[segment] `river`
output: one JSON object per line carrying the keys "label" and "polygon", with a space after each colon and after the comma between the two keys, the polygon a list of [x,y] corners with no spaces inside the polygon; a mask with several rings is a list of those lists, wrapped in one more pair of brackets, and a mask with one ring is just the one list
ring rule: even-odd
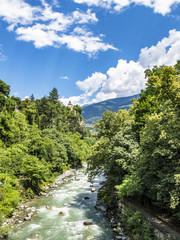
{"label": "river", "polygon": [[[100,187],[103,180],[103,176],[99,176],[95,178],[92,182],[89,182],[87,176],[82,169],[77,171],[78,182],[74,180],[59,187],[54,190],[51,190],[48,197],[41,197],[30,202],[28,206],[33,206],[37,208],[37,214],[29,221],[24,222],[7,240],[28,240],[32,239],[41,240],[86,240],[90,239],[103,240],[109,240],[113,239],[112,231],[108,222],[100,211],[96,210],[95,207],[97,199],[97,192]],[[89,221],[93,223],[93,225],[86,226],[84,223],[85,221]],[[92,187],[96,189],[96,192],[91,192]],[[48,210],[47,206],[51,206]]]}

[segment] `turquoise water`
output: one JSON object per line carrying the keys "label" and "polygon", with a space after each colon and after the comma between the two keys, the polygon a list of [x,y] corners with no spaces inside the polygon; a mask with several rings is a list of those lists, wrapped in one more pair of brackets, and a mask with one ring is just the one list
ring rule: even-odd
{"label": "turquoise water", "polygon": [[[92,187],[98,190],[102,181],[104,177],[100,176],[94,179],[93,182],[88,182],[88,178],[81,170],[77,171],[77,177],[81,180],[77,181],[73,181],[69,183],[65,184],[50,192],[51,196],[46,197],[42,197],[31,202],[29,206],[35,206],[37,209],[37,213],[30,222],[28,221],[22,224],[19,229],[8,238],[10,240],[27,240],[34,239],[41,240],[86,240],[90,239],[103,240],[109,240],[113,239],[113,238],[109,224],[101,212],[95,209],[95,206],[97,198],[97,192],[92,193],[91,190]],[[84,221],[92,221],[94,225],[87,226],[83,225]],[[45,207],[50,206],[53,208],[49,210]],[[63,215],[59,215],[59,212],[63,212]],[[87,197],[90,199],[85,199]]]}

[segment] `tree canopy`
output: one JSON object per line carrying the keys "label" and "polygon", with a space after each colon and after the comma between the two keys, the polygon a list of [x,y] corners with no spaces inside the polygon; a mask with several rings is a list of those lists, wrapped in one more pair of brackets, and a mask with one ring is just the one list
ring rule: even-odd
{"label": "tree canopy", "polygon": [[147,79],[146,88],[142,90],[138,99],[133,101],[133,105],[129,111],[123,111],[121,110],[117,113],[107,111],[103,114],[103,118],[96,123],[96,126],[99,139],[92,148],[92,153],[87,165],[91,176],[103,170],[107,180],[106,186],[109,193],[117,189],[121,200],[126,197],[138,200],[142,203],[163,209],[177,219],[180,219],[180,153],[180,70],[180,61],[173,67],[166,66],[154,67],[145,71],[145,76]]}
{"label": "tree canopy", "polygon": [[[33,93],[30,99],[21,99],[13,96],[9,96],[10,90],[10,86],[0,80],[0,184],[0,210],[1,214],[0,219],[3,215],[7,217],[11,215],[21,199],[30,198],[39,193],[45,184],[49,183],[59,174],[70,168],[80,166],[89,156],[90,148],[93,143],[90,133],[82,123],[83,119],[81,115],[82,110],[80,106],[76,105],[73,110],[65,106],[60,103],[57,89],[53,88],[48,97],[44,97],[40,99],[35,99]],[[1,225],[0,227],[0,236],[1,234]]]}

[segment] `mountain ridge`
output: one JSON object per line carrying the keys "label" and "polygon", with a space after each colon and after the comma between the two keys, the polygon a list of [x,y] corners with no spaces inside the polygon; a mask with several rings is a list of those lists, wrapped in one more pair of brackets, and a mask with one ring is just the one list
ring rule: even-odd
{"label": "mountain ridge", "polygon": [[102,115],[104,111],[109,110],[114,112],[118,112],[119,109],[129,109],[129,106],[133,103],[130,101],[134,98],[138,99],[139,95],[140,94],[136,94],[136,95],[124,97],[115,98],[106,100],[101,102],[92,104],[90,105],[86,105],[82,107],[83,111],[82,112],[82,116],[84,117],[86,125],[87,124],[92,124],[92,122],[94,122],[102,118]]}

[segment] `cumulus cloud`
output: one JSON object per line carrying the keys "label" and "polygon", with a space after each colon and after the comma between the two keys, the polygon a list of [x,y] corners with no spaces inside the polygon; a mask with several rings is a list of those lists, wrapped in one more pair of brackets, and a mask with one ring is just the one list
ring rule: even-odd
{"label": "cumulus cloud", "polygon": [[180,3],[180,0],[74,0],[74,2],[81,4],[86,4],[89,6],[93,6],[102,7],[108,9],[114,10],[119,12],[123,10],[124,10],[125,7],[128,7],[134,4],[137,5],[141,5],[152,8],[153,9],[155,13],[159,13],[163,15],[165,15],[168,13],[170,13],[173,7]]}
{"label": "cumulus cloud", "polygon": [[20,23],[21,24],[28,24],[32,23],[32,21],[36,19],[36,15],[41,9],[38,7],[33,7],[26,3],[22,0],[0,0],[0,17],[2,17],[4,21],[5,21],[11,25],[9,26],[14,26]]}
{"label": "cumulus cloud", "polygon": [[100,93],[96,96],[97,100],[100,101],[104,100],[112,96],[115,97],[119,97],[130,96],[139,93],[141,89],[145,87],[144,69],[139,62],[130,61],[129,63],[125,60],[120,59],[122,60],[119,60],[117,66],[109,69],[107,72],[107,80],[101,89]]}
{"label": "cumulus cloud", "polygon": [[146,78],[145,80],[144,73],[145,69],[151,68],[155,65],[159,66],[163,64],[173,66],[180,58],[180,31],[172,30],[169,32],[169,36],[164,38],[160,41],[154,46],[143,48],[140,52],[138,61],[131,61],[127,62],[126,60],[122,59],[119,60],[116,67],[109,68],[106,74],[99,72],[93,73],[91,77],[89,77],[83,81],[77,81],[76,84],[84,93],[79,96],[74,97],[77,103],[83,105],[89,103],[94,103],[117,97],[122,97],[134,95],[140,93],[141,90],[145,88]]}
{"label": "cumulus cloud", "polygon": [[57,7],[57,1],[53,1],[50,6],[45,0],[41,0],[41,6],[32,6],[23,0],[0,0],[0,17],[9,24],[7,29],[10,31],[15,31],[18,40],[29,42],[33,42],[36,48],[40,48],[48,46],[61,47],[59,46],[64,45],[68,48],[78,52],[82,52],[91,56],[95,54],[99,51],[106,51],[109,49],[117,50],[112,45],[104,43],[102,39],[102,35],[96,36],[90,31],[85,30],[85,26],[88,24],[95,24],[98,20],[95,13],[88,9],[86,12],[84,12],[78,9],[70,13],[65,14],[59,11],[54,11],[53,6],[56,5]]}
{"label": "cumulus cloud", "polygon": [[67,98],[63,96],[63,97],[59,99],[61,103],[62,102],[65,106],[66,105],[69,103],[70,100],[73,104],[73,105],[80,104],[78,105],[83,105],[89,103],[87,102],[87,98],[86,94],[82,94],[78,96],[72,96],[68,98]]}
{"label": "cumulus cloud", "polygon": [[84,91],[91,96],[92,96],[92,94],[96,92],[101,86],[102,88],[103,83],[107,78],[106,74],[100,73],[101,72],[97,72],[93,73],[91,77],[89,77],[83,81],[77,81],[76,84],[82,91]]}
{"label": "cumulus cloud", "polygon": [[140,64],[145,67],[145,68],[150,67],[150,68],[155,65],[169,65],[173,66],[180,57],[180,31],[172,30],[170,31],[169,32],[169,37],[166,37],[159,41],[156,46],[152,46],[149,48],[146,47],[146,48],[141,49],[139,60]]}
{"label": "cumulus cloud", "polygon": [[92,32],[87,32],[83,29],[78,27],[79,28],[75,28],[73,32],[70,34],[63,34],[58,40],[59,44],[62,44],[68,46],[66,47],[75,51],[85,53],[89,55],[90,56],[94,55],[99,51],[107,51],[108,49],[117,50],[116,48],[111,45],[104,43],[100,37],[101,36],[97,36],[95,37]]}
{"label": "cumulus cloud", "polygon": [[89,101],[89,99],[93,94],[97,92],[97,90],[103,86],[103,82],[105,82],[107,78],[107,75],[99,72],[96,72],[92,74],[93,75],[87,78],[83,81],[78,81],[77,80],[76,85],[83,91],[85,92],[78,96],[72,96],[68,98],[64,97],[64,95],[61,99],[60,97],[60,101],[67,105],[70,100],[74,105],[77,104],[82,105],[91,103],[91,101]]}

